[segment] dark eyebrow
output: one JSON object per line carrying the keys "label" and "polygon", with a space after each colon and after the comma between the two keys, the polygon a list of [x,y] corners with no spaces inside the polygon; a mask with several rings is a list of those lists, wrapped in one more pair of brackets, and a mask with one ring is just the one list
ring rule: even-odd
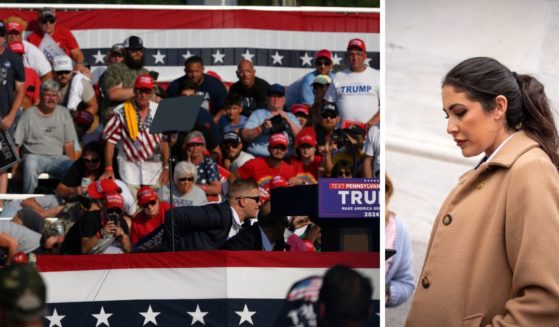
{"label": "dark eyebrow", "polygon": [[[448,109],[445,109],[449,111],[455,111],[453,110],[457,107],[466,107],[462,104],[458,103],[455,103],[451,105],[450,106]],[[445,110],[444,108],[442,109]]]}

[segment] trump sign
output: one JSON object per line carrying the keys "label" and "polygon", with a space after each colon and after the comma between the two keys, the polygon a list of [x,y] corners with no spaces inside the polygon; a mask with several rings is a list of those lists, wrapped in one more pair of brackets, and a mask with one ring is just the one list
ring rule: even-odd
{"label": "trump sign", "polygon": [[380,188],[378,179],[355,179],[357,178],[345,179],[319,179],[319,217],[324,218],[378,218],[380,214],[379,192]]}

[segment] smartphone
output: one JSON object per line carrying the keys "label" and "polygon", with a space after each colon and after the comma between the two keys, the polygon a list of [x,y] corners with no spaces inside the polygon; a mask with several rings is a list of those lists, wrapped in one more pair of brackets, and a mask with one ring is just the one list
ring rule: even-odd
{"label": "smartphone", "polygon": [[91,179],[87,177],[83,177],[81,181],[81,186],[84,187],[88,187],[91,182]]}

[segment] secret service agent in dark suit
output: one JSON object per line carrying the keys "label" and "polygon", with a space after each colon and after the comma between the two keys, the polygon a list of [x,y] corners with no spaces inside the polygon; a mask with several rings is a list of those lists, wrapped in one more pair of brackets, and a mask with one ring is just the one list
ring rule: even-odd
{"label": "secret service agent in dark suit", "polygon": [[[222,203],[202,206],[180,207],[174,209],[174,242],[176,251],[201,250],[215,250],[221,247],[225,241],[238,233],[242,224],[246,219],[255,218],[260,207],[260,198],[258,185],[253,181],[240,179],[233,182],[230,188],[228,200]],[[171,211],[167,210],[166,215],[162,245],[163,251],[173,251],[173,241]]]}
{"label": "secret service agent in dark suit", "polygon": [[[272,214],[271,209],[270,202],[266,201],[262,206],[258,214],[258,221],[252,225],[242,228],[238,234],[226,241],[221,248],[224,250],[239,250],[270,251],[283,251],[288,248],[284,239],[284,233],[285,229],[288,225],[288,218],[285,216],[281,216]],[[263,233],[266,238],[271,248],[265,249],[263,239]]]}

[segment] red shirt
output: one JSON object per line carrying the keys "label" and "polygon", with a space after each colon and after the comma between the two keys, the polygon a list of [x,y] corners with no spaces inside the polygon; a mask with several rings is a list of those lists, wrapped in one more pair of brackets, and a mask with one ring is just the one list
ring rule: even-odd
{"label": "red shirt", "polygon": [[[25,95],[30,98],[33,105],[37,99],[39,99],[40,86],[41,84],[39,76],[35,70],[29,67],[25,67]],[[31,92],[30,88],[31,86],[33,90]]]}
{"label": "red shirt", "polygon": [[283,176],[287,180],[296,176],[295,171],[292,166],[282,160],[280,167],[276,168],[273,168],[268,165],[264,157],[258,157],[248,161],[242,166],[238,168],[237,172],[241,178],[254,180],[259,186],[262,191],[265,191],[264,196],[269,192],[269,183],[273,176],[279,175]]}
{"label": "red shirt", "polygon": [[[56,25],[54,33],[51,36],[58,45],[67,55],[71,57],[71,50],[78,48],[80,48],[76,40],[70,30],[64,27]],[[32,32],[28,37],[28,41],[38,47],[40,46],[43,37],[43,33]]]}
{"label": "red shirt", "polygon": [[318,176],[318,172],[322,162],[322,157],[318,155],[315,155],[312,162],[307,166],[304,165],[303,162],[295,158],[292,160],[292,164],[295,171],[297,177],[301,178],[306,181],[310,184],[314,184],[317,183]]}
{"label": "red shirt", "polygon": [[159,201],[159,214],[155,217],[147,218],[144,211],[142,210],[134,217],[131,228],[131,234],[130,238],[133,245],[165,222],[165,213],[170,207],[169,202]]}

